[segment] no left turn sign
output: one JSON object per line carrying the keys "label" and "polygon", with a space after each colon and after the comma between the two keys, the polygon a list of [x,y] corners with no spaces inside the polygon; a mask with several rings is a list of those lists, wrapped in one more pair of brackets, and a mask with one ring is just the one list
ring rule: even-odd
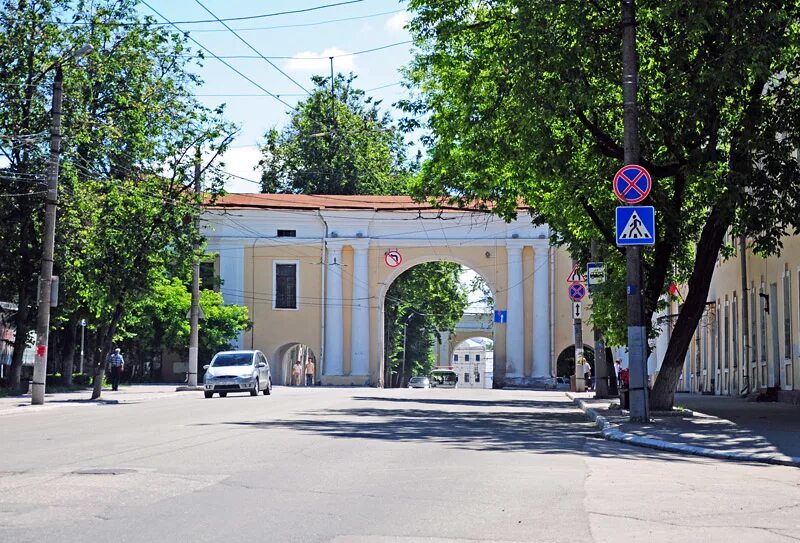
{"label": "no left turn sign", "polygon": [[386,252],[384,258],[386,265],[392,268],[398,267],[402,262],[402,255],[396,250],[391,250]]}

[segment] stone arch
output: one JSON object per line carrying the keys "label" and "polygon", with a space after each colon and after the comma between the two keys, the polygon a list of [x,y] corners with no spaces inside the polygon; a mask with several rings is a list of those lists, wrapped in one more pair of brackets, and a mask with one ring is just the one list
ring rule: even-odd
{"label": "stone arch", "polygon": [[[556,376],[561,377],[568,377],[574,374],[575,362],[575,348],[573,344],[563,349],[559,354],[556,361]],[[592,374],[594,375],[595,366],[594,359],[594,348],[590,345],[584,344],[584,356],[587,360],[592,368]]]}
{"label": "stone arch", "polygon": [[319,370],[318,357],[309,346],[299,342],[290,342],[284,344],[275,350],[272,357],[270,358],[270,362],[273,384],[278,385],[291,385],[291,367],[298,356],[302,358],[301,363],[304,367],[305,362],[309,357],[313,357],[316,367],[317,373]]}
{"label": "stone arch", "polygon": [[[380,377],[384,373],[383,362],[385,358],[385,346],[383,340],[385,336],[385,306],[386,296],[390,287],[400,275],[418,265],[433,262],[449,262],[459,264],[481,276],[492,294],[492,298],[496,301],[498,289],[495,281],[488,268],[477,264],[473,260],[456,255],[449,254],[445,256],[429,255],[412,257],[404,260],[402,264],[396,268],[391,269],[384,277],[379,291],[378,314],[378,329],[380,340],[379,358],[380,362]],[[446,345],[440,344],[440,347],[446,347],[448,356],[452,357],[454,345],[451,340],[453,338],[442,334],[442,340]],[[475,333],[469,332],[465,339],[472,337],[481,337],[483,333]],[[486,245],[487,254],[496,251],[496,247]],[[493,331],[489,330],[489,335],[485,336],[496,342]],[[442,354],[441,350],[436,353],[437,361],[441,361]]]}

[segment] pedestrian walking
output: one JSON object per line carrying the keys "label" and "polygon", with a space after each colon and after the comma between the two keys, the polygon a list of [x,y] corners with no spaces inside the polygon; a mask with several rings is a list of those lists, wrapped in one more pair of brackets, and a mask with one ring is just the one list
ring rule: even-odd
{"label": "pedestrian walking", "polygon": [[296,386],[301,386],[301,377],[302,367],[299,360],[295,362],[292,368],[292,384]]}
{"label": "pedestrian walking", "polygon": [[121,374],[124,369],[124,359],[120,352],[120,348],[116,348],[113,354],[109,355],[109,362],[111,374],[112,391],[117,391],[120,382]]}
{"label": "pedestrian walking", "polygon": [[313,358],[309,358],[305,366],[306,386],[313,386],[314,381],[315,367],[314,363]]}
{"label": "pedestrian walking", "polygon": [[616,359],[614,363],[614,367],[615,375],[618,382],[619,380],[619,376],[621,368],[621,361],[620,359]]}

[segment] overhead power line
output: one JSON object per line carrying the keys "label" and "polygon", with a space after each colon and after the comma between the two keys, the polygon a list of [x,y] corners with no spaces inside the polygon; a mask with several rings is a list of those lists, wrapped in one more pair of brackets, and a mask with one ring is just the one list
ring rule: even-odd
{"label": "overhead power line", "polygon": [[312,93],[302,85],[265,56],[221,19],[202,3],[201,0],[195,0],[197,4],[213,17],[245,45],[262,59],[297,86],[309,94]]}
{"label": "overhead power line", "polygon": [[[197,97],[267,97],[269,96],[262,93],[200,93],[193,95]],[[366,93],[391,87],[400,85],[403,83],[398,81],[393,83],[386,84],[379,86],[362,90]],[[307,95],[303,94],[282,93],[277,96],[288,97],[302,97]]]}
{"label": "overhead power line", "polygon": [[[267,18],[293,14],[303,13],[362,2],[364,0],[348,0],[340,2],[298,9],[247,16],[224,18],[223,21],[241,21]],[[176,21],[172,22],[168,20],[164,23],[154,23],[158,25],[183,24],[201,24],[218,22],[216,19],[207,19],[203,20],[190,20]],[[66,25],[87,25],[98,24],[97,21],[51,21],[52,23]],[[135,26],[145,24],[141,22],[131,23],[124,23],[114,22],[114,26]],[[103,21],[98,23],[103,24]]]}
{"label": "overhead power line", "polygon": [[142,0],[143,4],[179,31],[183,33],[190,40],[213,57],[218,60],[230,69],[265,93],[293,110],[296,110],[296,108],[273,93],[264,87],[223,59],[222,59],[212,51],[192,37],[171,21],[150,5],[146,0]]}
{"label": "overhead power line", "polygon": [[[369,53],[412,43],[411,39],[372,48],[348,53],[343,53],[335,55],[321,56],[265,56],[261,54],[253,55],[221,55],[217,58],[226,59],[263,59],[269,61],[268,59],[283,60],[326,60],[354,56]],[[271,65],[275,65],[270,62]]]}
{"label": "overhead power line", "polygon": [[[334,23],[351,21],[377,17],[385,15],[391,15],[403,12],[405,10],[393,10],[359,16],[333,19],[324,20],[315,22],[290,24],[284,25],[277,25],[261,27],[253,27],[237,28],[236,31],[243,32],[295,28],[317,26]],[[223,29],[193,29],[192,32],[199,33],[208,33],[227,32]]]}

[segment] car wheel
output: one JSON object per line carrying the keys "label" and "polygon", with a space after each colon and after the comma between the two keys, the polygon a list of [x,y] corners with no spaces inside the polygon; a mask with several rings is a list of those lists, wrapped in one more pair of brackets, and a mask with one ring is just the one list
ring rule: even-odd
{"label": "car wheel", "polygon": [[257,396],[260,390],[259,384],[259,380],[257,378],[255,382],[254,388],[250,390],[250,395],[253,396]]}
{"label": "car wheel", "polygon": [[268,381],[268,386],[263,390],[263,394],[266,395],[270,395],[271,393],[272,386],[271,377]]}
{"label": "car wheel", "polygon": [[204,391],[204,394],[205,398],[212,398],[213,396],[213,391]]}
{"label": "car wheel", "polygon": [[221,398],[225,398],[227,396],[227,392],[220,392],[219,395]]}

